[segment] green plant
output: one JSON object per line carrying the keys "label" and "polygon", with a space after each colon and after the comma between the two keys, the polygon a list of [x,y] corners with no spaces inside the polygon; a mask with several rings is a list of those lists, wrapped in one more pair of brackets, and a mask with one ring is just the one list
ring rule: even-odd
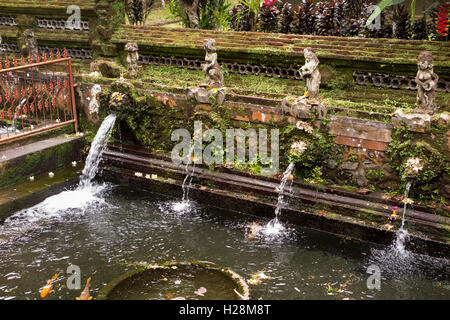
{"label": "green plant", "polygon": [[254,13],[250,11],[245,7],[243,5],[239,4],[239,5],[233,7],[231,14],[231,27],[233,30],[240,31],[251,31],[253,25],[254,15],[253,17]]}
{"label": "green plant", "polygon": [[410,33],[409,14],[405,7],[406,6],[398,5],[394,11],[393,19],[394,27],[393,35],[395,38],[404,39],[409,39],[410,37]]}
{"label": "green plant", "polygon": [[[387,8],[387,7],[400,4],[404,2],[406,0],[382,0],[376,5],[374,10],[368,19],[365,26],[369,26],[377,16]],[[416,7],[416,0],[412,0],[411,3],[410,7],[411,17],[411,25],[414,21],[414,19]],[[434,1],[430,6],[428,9],[424,10],[424,12],[427,12],[434,8],[435,8],[439,5],[439,1]],[[424,6],[424,2],[422,2],[423,4]]]}
{"label": "green plant", "polygon": [[149,14],[154,1],[155,0],[124,0],[125,4],[125,11],[127,16],[130,23],[138,25],[142,25],[146,23],[145,22]]}
{"label": "green plant", "polygon": [[321,184],[326,183],[326,179],[325,181],[322,177],[323,176],[322,169],[321,167],[317,166],[308,172],[308,174],[304,179],[305,182],[311,184]]}
{"label": "green plant", "polygon": [[[392,136],[393,140],[390,144],[386,154],[390,160],[389,165],[396,170],[400,176],[402,181],[400,188],[403,188],[407,181],[412,181],[412,189],[414,189],[418,198],[423,199],[430,199],[432,195],[432,191],[438,188],[438,178],[445,169],[445,157],[443,147],[439,141],[445,138],[445,134],[440,132],[435,134],[434,139],[427,135],[415,133],[402,129],[394,129]],[[413,178],[406,173],[407,165],[407,161],[412,158],[417,158],[423,161],[423,168],[418,171]]]}
{"label": "green plant", "polygon": [[230,23],[229,8],[230,4],[225,0],[171,0],[167,5],[173,16],[182,18],[182,25],[188,28],[211,29],[215,29],[224,30],[228,29]]}
{"label": "green plant", "polygon": [[262,0],[240,0],[240,4],[242,7],[242,11],[239,11],[237,19],[238,20],[238,24],[239,26],[239,21],[241,17],[241,15],[246,15],[249,19],[249,26],[251,31],[255,31],[256,29],[256,21],[258,14],[258,12],[262,2]]}
{"label": "green plant", "polygon": [[295,31],[299,34],[313,34],[314,30],[316,18],[314,12],[314,4],[313,0],[307,0],[302,4],[295,10],[296,24]]}
{"label": "green plant", "polygon": [[366,178],[371,181],[376,182],[383,182],[385,178],[385,172],[379,169],[370,169],[366,171]]}
{"label": "green plant", "polygon": [[218,0],[218,7],[213,10],[213,14],[215,19],[215,28],[218,30],[229,30],[230,28],[231,20],[231,16],[229,11],[230,5],[226,0]]}
{"label": "green plant", "polygon": [[280,12],[278,9],[276,5],[266,5],[264,4],[261,8],[261,9],[258,16],[259,18],[259,26],[262,31],[267,32],[276,32],[278,27],[278,22],[280,18]]}
{"label": "green plant", "polygon": [[291,25],[294,19],[293,11],[292,9],[292,5],[289,3],[285,3],[281,11],[280,20],[280,25],[279,29],[281,33],[290,33],[291,29]]}

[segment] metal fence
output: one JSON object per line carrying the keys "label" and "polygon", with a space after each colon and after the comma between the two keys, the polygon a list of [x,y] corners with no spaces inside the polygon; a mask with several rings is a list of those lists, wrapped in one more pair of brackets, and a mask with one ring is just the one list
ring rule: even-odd
{"label": "metal fence", "polygon": [[67,56],[65,48],[63,52],[57,51],[56,55],[51,51],[48,57],[45,52],[41,55],[35,55],[11,60],[7,58],[0,62],[0,143],[6,141],[32,134],[71,124],[75,124],[75,131],[77,131],[77,122],[72,73],[71,58]]}

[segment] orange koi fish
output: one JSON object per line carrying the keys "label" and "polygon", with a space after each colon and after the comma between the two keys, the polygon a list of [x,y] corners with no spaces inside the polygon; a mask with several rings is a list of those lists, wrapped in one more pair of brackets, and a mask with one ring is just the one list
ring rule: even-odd
{"label": "orange koi fish", "polygon": [[86,286],[85,287],[80,296],[75,299],[78,300],[90,300],[92,299],[92,295],[91,297],[90,294],[89,290],[91,278],[89,277],[87,280]]}
{"label": "orange koi fish", "polygon": [[53,284],[54,280],[56,280],[58,276],[58,274],[55,274],[47,283],[40,291],[40,294],[41,298],[45,298],[48,294],[52,292]]}
{"label": "orange koi fish", "polygon": [[257,222],[253,222],[250,227],[250,232],[248,236],[247,235],[248,240],[253,240],[256,236],[258,232],[259,227],[259,223]]}

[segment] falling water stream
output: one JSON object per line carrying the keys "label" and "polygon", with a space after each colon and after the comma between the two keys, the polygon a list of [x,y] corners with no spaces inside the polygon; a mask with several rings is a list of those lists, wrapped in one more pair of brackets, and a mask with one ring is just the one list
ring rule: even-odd
{"label": "falling water stream", "polygon": [[193,162],[193,166],[191,170],[189,170],[189,165],[191,161],[192,154],[194,150],[194,145],[190,148],[188,157],[185,168],[186,175],[184,180],[183,181],[182,185],[183,195],[182,201],[189,201],[189,191],[191,184],[195,168],[195,162]]}
{"label": "falling water stream", "polygon": [[[190,189],[195,169],[195,162],[191,160],[194,149],[194,145],[192,145],[189,151],[186,162],[185,169],[186,174],[184,179],[182,185],[183,196],[181,201],[175,202],[171,205],[172,210],[179,212],[186,212],[191,208],[192,204],[189,200],[189,189]],[[189,165],[193,163],[192,167],[190,170]]]}
{"label": "falling water stream", "polygon": [[293,172],[296,164],[292,161],[284,172],[279,187],[277,188],[279,193],[276,207],[275,212],[275,218],[270,221],[266,226],[264,230],[264,234],[277,234],[284,227],[280,223],[278,219],[281,213],[284,203],[284,191],[289,178]]}
{"label": "falling water stream", "polygon": [[97,172],[101,157],[106,147],[108,139],[112,132],[116,119],[116,115],[109,115],[103,121],[92,143],[79,183],[75,189],[71,190],[67,190],[53,196],[48,197],[42,202],[30,208],[22,210],[7,219],[0,227],[0,244],[7,241],[18,237],[25,233],[43,225],[53,218],[57,219],[63,215],[73,213],[83,213],[90,205],[98,203],[104,203],[104,199],[101,194],[107,189],[107,184],[96,184],[92,182]]}
{"label": "falling water stream", "polygon": [[401,257],[405,257],[408,255],[408,251],[405,248],[405,241],[408,234],[407,230],[404,228],[406,215],[407,205],[407,201],[409,192],[411,185],[411,181],[408,181],[406,185],[404,199],[404,206],[402,216],[402,220],[400,229],[398,231],[394,246],[395,250],[397,250]]}

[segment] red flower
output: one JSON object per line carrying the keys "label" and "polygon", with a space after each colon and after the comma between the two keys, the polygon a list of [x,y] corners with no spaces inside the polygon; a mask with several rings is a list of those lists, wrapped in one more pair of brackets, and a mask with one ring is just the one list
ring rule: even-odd
{"label": "red flower", "polygon": [[450,3],[442,3],[442,4],[438,6],[438,9],[436,21],[437,32],[441,35],[443,36],[447,36],[448,35],[449,23],[448,11],[450,7]]}
{"label": "red flower", "polygon": [[264,0],[263,5],[266,6],[270,6],[274,5],[275,2],[277,2],[277,0]]}

